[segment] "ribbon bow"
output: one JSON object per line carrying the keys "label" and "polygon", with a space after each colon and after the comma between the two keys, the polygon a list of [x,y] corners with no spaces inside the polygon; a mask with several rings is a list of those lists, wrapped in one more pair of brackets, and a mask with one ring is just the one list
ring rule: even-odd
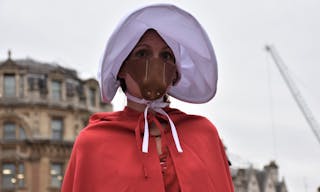
{"label": "ribbon bow", "polygon": [[144,111],[144,133],[142,145],[142,152],[147,153],[148,153],[149,139],[149,127],[147,119],[148,110],[151,109],[157,112],[166,116],[169,122],[173,138],[178,152],[182,153],[183,151],[181,147],[176,128],[173,122],[170,117],[162,108],[166,107],[170,104],[163,102],[163,98],[162,98],[152,101],[147,100],[138,98],[133,96],[128,93],[126,93],[127,98],[132,101],[141,104],[145,104],[146,106],[145,110]]}

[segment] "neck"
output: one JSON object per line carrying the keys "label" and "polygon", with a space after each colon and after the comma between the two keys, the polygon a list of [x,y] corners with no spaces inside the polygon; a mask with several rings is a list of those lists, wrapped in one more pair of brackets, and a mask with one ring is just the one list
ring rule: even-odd
{"label": "neck", "polygon": [[146,110],[146,108],[147,106],[149,110],[153,111],[157,109],[163,108],[169,105],[169,103],[163,101],[163,98],[161,98],[157,100],[153,101],[149,101],[144,99],[138,98],[128,93],[126,93],[127,99],[127,107],[131,108],[132,109],[141,112]]}
{"label": "neck", "polygon": [[137,103],[128,99],[127,100],[127,107],[131,108],[132,109],[137,111],[142,112],[145,110],[146,106],[146,104],[143,104]]}

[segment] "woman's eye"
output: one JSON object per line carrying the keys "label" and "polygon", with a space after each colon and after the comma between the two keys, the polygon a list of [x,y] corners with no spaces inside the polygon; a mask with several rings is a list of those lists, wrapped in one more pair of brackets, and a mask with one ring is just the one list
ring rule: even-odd
{"label": "woman's eye", "polygon": [[164,60],[169,61],[174,61],[175,59],[173,54],[169,52],[164,52],[160,54],[162,55],[161,56]]}
{"label": "woman's eye", "polygon": [[139,58],[143,58],[148,56],[148,54],[147,50],[139,50],[135,52],[134,56]]}

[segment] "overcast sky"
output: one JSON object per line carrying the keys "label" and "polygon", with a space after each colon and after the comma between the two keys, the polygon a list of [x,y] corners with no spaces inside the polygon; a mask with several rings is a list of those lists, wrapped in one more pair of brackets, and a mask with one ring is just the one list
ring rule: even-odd
{"label": "overcast sky", "polygon": [[[228,153],[235,166],[251,165],[260,169],[274,159],[279,164],[280,178],[284,177],[290,192],[315,192],[320,183],[320,144],[316,139],[289,91],[269,54],[264,49],[265,44],[273,44],[282,58],[299,89],[318,122],[320,121],[320,90],[319,86],[320,78],[320,35],[320,0],[231,0],[219,1],[215,0],[207,1],[196,0],[166,1],[149,1],[119,0],[115,1],[95,0],[86,1],[74,0],[30,0],[26,1],[12,0],[0,0],[0,60],[7,59],[7,50],[11,49],[13,59],[30,58],[40,61],[58,63],[63,66],[76,69],[82,78],[96,77],[99,61],[105,46],[108,37],[120,19],[130,11],[151,2],[170,2],[192,13],[206,29],[215,49],[218,61],[219,74],[218,91],[216,97],[208,103],[199,105],[185,103],[173,100],[172,107],[176,107],[186,112],[206,116],[216,125],[223,141],[228,148]],[[118,93],[114,103],[116,110],[122,109],[125,102],[124,97]]]}

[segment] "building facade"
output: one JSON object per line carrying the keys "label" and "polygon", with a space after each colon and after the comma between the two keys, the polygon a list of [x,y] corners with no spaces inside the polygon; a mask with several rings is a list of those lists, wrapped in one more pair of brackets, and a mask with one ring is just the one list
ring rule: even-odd
{"label": "building facade", "polygon": [[264,166],[263,170],[254,169],[253,167],[245,168],[238,168],[240,169],[231,168],[231,173],[234,186],[235,192],[288,192],[284,179],[280,180],[279,178],[278,167],[274,161],[271,161],[269,165]]}
{"label": "building facade", "polygon": [[80,130],[85,127],[91,114],[100,111],[111,111],[113,107],[109,104],[103,104],[100,99],[99,87],[97,81],[93,79],[82,80],[78,76],[76,71],[56,65],[38,62],[31,59],[17,60],[12,60],[9,52],[7,60],[0,62],[0,166],[1,170],[0,179],[0,192],[56,192],[60,190],[61,183],[63,179],[63,174],[67,165],[74,141]]}

